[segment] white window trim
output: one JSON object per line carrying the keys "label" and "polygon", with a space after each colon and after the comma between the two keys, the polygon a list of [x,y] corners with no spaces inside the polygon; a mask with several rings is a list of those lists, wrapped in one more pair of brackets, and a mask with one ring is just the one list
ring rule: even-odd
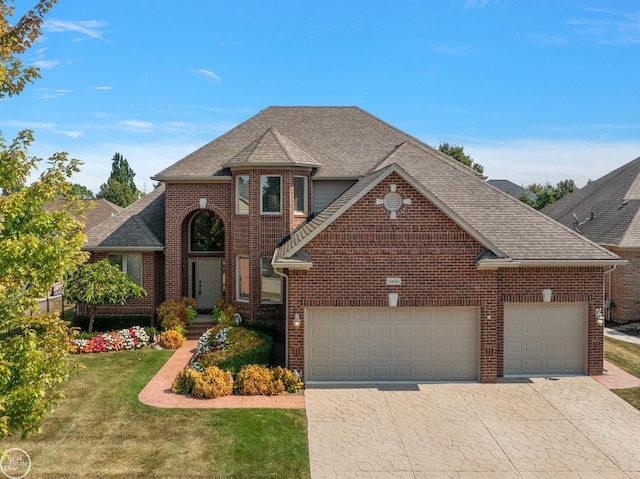
{"label": "white window trim", "polygon": [[121,271],[128,275],[130,280],[133,281],[129,275],[127,270],[128,268],[128,263],[127,256],[140,256],[140,284],[136,283],[142,288],[144,279],[144,264],[143,257],[142,253],[119,253],[113,252],[111,253],[107,253],[106,258],[108,261],[110,256],[122,256],[122,262]]}
{"label": "white window trim", "polygon": [[250,286],[250,280],[249,283],[249,297],[245,298],[241,297],[240,290],[241,281],[240,268],[240,263],[241,259],[246,259],[248,263],[250,271],[250,263],[249,256],[243,255],[237,255],[236,258],[236,300],[239,302],[249,303],[251,293]]}
{"label": "white window trim", "polygon": [[[293,206],[294,214],[301,215],[308,215],[308,177],[304,176],[294,176],[294,197]],[[301,178],[304,180],[303,185],[303,196],[304,202],[303,211],[299,211],[295,209],[296,204],[295,197],[295,178]]]}
{"label": "white window trim", "polygon": [[[283,205],[283,183],[281,175],[261,175],[260,182],[260,210],[262,215],[282,215]],[[279,212],[265,212],[263,209],[264,204],[263,203],[263,190],[262,192],[263,184],[263,178],[276,177],[280,179],[280,184],[279,207]]]}
{"label": "white window trim", "polygon": [[268,300],[263,300],[264,280],[267,277],[263,276],[262,265],[263,259],[267,259],[270,263],[271,257],[269,256],[265,256],[260,258],[260,294],[261,304],[283,304],[283,297],[282,288],[283,286],[282,277],[278,276],[278,278],[268,277],[269,279],[277,279],[279,283],[280,293],[279,291],[280,296],[280,300],[276,301]]}
{"label": "white window trim", "polygon": [[[250,212],[250,203],[247,204],[247,211],[240,211],[240,209],[239,204],[240,206],[239,184],[240,178],[247,178],[248,182],[249,181],[249,175],[238,175],[236,178],[236,182],[235,186],[236,190],[235,197],[236,195],[236,214],[241,215],[248,215]],[[249,187],[249,182],[246,186]]]}

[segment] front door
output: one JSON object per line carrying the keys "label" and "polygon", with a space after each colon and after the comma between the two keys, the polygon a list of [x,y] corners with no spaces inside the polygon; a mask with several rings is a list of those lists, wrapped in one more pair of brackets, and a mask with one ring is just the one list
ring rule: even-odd
{"label": "front door", "polygon": [[189,290],[189,296],[195,298],[198,303],[198,308],[205,310],[212,310],[222,295],[223,279],[223,260],[220,258],[195,258],[190,259]]}

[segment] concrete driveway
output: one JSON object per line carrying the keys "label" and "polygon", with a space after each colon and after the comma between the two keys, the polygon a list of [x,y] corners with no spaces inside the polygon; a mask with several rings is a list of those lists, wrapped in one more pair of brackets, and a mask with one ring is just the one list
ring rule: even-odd
{"label": "concrete driveway", "polygon": [[640,412],[589,377],[564,377],[556,379],[524,379],[492,385],[472,384],[436,384],[365,386],[307,386],[305,391],[312,479],[331,478],[561,478],[640,478]]}

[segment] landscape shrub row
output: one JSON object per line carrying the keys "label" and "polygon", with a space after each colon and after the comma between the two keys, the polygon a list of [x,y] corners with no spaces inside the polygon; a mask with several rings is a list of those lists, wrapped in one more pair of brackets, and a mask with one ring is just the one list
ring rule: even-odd
{"label": "landscape shrub row", "polygon": [[152,338],[145,329],[139,326],[132,327],[104,333],[99,333],[87,338],[78,338],[71,341],[72,353],[91,353],[139,349],[150,344]]}

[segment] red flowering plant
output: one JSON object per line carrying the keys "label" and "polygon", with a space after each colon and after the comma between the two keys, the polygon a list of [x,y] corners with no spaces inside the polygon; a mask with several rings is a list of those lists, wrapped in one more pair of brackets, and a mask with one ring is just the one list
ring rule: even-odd
{"label": "red flowering plant", "polygon": [[74,353],[87,353],[102,352],[138,349],[150,343],[150,338],[146,331],[141,326],[133,326],[133,327],[111,332],[101,333],[87,339],[74,339],[71,344]]}

